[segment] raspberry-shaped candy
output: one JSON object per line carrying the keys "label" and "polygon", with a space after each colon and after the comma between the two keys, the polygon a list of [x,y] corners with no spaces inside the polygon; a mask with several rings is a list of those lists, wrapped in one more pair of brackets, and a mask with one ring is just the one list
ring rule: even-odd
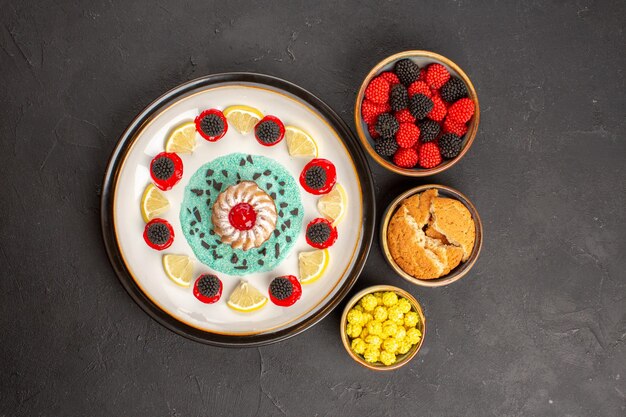
{"label": "raspberry-shaped candy", "polygon": [[414,124],[410,123],[401,123],[399,128],[396,134],[396,140],[398,144],[401,148],[409,148],[415,145],[418,140],[420,135],[420,131],[418,127]]}
{"label": "raspberry-shaped candy", "polygon": [[450,79],[450,75],[447,69],[441,64],[436,63],[428,66],[426,73],[425,79],[427,83],[431,89],[439,89]]}
{"label": "raspberry-shaped candy", "polygon": [[443,133],[453,133],[461,137],[466,133],[468,129],[466,125],[463,123],[458,122],[448,116],[444,121],[443,126]]}
{"label": "raspberry-shaped candy", "polygon": [[216,302],[220,299],[222,292],[222,282],[217,276],[209,274],[203,274],[197,278],[194,284],[193,293],[198,300],[206,304],[212,304]]}
{"label": "raspberry-shaped candy", "polygon": [[465,123],[469,121],[473,115],[475,110],[475,106],[473,101],[469,98],[461,98],[450,106],[448,110],[448,118],[461,123]]}
{"label": "raspberry-shaped candy", "polygon": [[399,111],[408,107],[409,98],[406,87],[400,84],[396,84],[391,88],[390,93],[389,103],[393,111]]}
{"label": "raspberry-shaped candy", "polygon": [[267,115],[256,124],[254,128],[255,136],[259,143],[264,146],[273,146],[280,142],[283,139],[285,130],[284,126],[281,120],[274,116]]}
{"label": "raspberry-shaped candy", "polygon": [[376,123],[376,130],[381,136],[385,138],[389,138],[394,136],[398,130],[399,126],[398,122],[392,114],[388,113],[384,113],[379,116]]}
{"label": "raspberry-shaped candy", "polygon": [[428,113],[427,117],[432,120],[440,122],[444,119],[447,113],[447,108],[444,102],[438,94],[433,94],[431,99],[433,102],[433,106],[432,110]]}
{"label": "raspberry-shaped candy", "polygon": [[373,123],[367,126],[369,134],[372,139],[376,139],[380,138],[380,134],[376,131],[376,125]]}
{"label": "raspberry-shaped candy", "polygon": [[380,74],[380,76],[389,82],[390,86],[400,83],[400,81],[397,75],[390,71],[388,71]]}
{"label": "raspberry-shaped candy", "polygon": [[270,300],[275,304],[282,307],[287,307],[292,305],[301,298],[302,290],[301,286],[297,278],[292,275],[287,275],[275,278],[274,278],[270,284],[268,292],[269,292]]}
{"label": "raspberry-shaped candy", "polygon": [[417,120],[421,120],[425,118],[428,113],[433,109],[433,102],[430,98],[425,95],[421,94],[416,94],[410,99],[409,109],[411,113]]}
{"label": "raspberry-shaped candy", "polygon": [[423,168],[434,168],[442,162],[442,159],[439,148],[435,142],[429,142],[421,145],[419,149],[419,165]]}
{"label": "raspberry-shaped candy", "polygon": [[408,91],[409,97],[413,97],[416,94],[422,94],[428,96],[426,97],[431,97],[432,94],[430,89],[427,84],[423,81],[417,81],[413,82],[408,88]]}
{"label": "raspberry-shaped candy", "polygon": [[415,123],[416,120],[407,108],[394,113],[396,119],[401,123]]}
{"label": "raspberry-shaped candy", "polygon": [[383,156],[390,157],[394,155],[398,149],[398,144],[394,138],[384,138],[377,141],[375,145],[375,150],[379,155]]}
{"label": "raspberry-shaped candy", "polygon": [[424,143],[429,142],[435,139],[439,135],[440,131],[440,125],[436,122],[432,120],[427,119],[419,123],[420,135],[420,140]]}
{"label": "raspberry-shaped candy", "polygon": [[208,141],[214,142],[222,138],[226,133],[228,129],[228,124],[227,120],[221,111],[216,109],[207,109],[195,118],[196,129],[201,136]]}
{"label": "raspberry-shaped candy", "polygon": [[307,225],[305,235],[307,243],[313,247],[319,249],[324,249],[333,245],[338,237],[337,229],[332,224],[330,221],[324,218],[316,218]]}
{"label": "raspberry-shaped candy", "polygon": [[165,191],[169,190],[181,180],[183,173],[183,163],[180,157],[175,153],[161,152],[153,158],[150,164],[150,175],[156,186],[160,189]]}
{"label": "raspberry-shaped candy", "polygon": [[417,164],[418,160],[418,151],[414,148],[400,148],[394,156],[393,160],[396,165],[403,168],[413,168]]}
{"label": "raspberry-shaped candy", "polygon": [[416,63],[409,59],[404,59],[397,61],[394,67],[394,70],[400,81],[406,86],[407,86],[416,81],[420,73],[420,68]]}
{"label": "raspberry-shaped candy", "polygon": [[389,103],[381,104],[375,103],[367,99],[362,102],[361,112],[363,120],[368,124],[374,124],[380,114],[388,112],[391,110]]}
{"label": "raspberry-shaped candy", "polygon": [[458,136],[452,133],[448,133],[441,136],[438,142],[441,154],[444,158],[449,159],[456,158],[454,157],[458,156],[462,148],[462,139]]}
{"label": "raspberry-shaped candy", "polygon": [[458,78],[453,77],[441,88],[440,93],[443,100],[449,103],[452,103],[463,97],[467,97],[468,93],[467,88],[462,80]]}
{"label": "raspberry-shaped candy", "polygon": [[389,98],[390,84],[385,78],[380,76],[375,78],[370,82],[365,91],[365,97],[375,103],[382,104],[387,103]]}

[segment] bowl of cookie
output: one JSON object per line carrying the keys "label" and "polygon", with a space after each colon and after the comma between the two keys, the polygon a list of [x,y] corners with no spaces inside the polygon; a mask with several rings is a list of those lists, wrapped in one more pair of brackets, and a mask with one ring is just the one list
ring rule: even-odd
{"label": "bowl of cookie", "polygon": [[381,226],[381,244],[387,262],[401,277],[414,284],[430,287],[445,286],[457,281],[466,275],[474,265],[480,253],[483,234],[481,221],[477,210],[467,197],[458,191],[448,186],[430,184],[416,187],[404,192],[393,200],[384,214]]}
{"label": "bowl of cookie", "polygon": [[355,101],[354,116],[357,133],[363,147],[378,164],[391,171],[402,175],[418,177],[437,174],[453,166],[467,153],[476,136],[480,119],[479,101],[476,91],[469,77],[458,65],[448,58],[430,51],[410,50],[387,57],[374,66],[363,80]]}

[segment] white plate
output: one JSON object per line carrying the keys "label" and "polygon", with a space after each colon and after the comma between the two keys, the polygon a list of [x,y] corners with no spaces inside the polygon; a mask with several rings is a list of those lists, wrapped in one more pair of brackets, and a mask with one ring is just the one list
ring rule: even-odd
{"label": "white plate", "polygon": [[[143,112],[124,135],[111,161],[103,195],[103,225],[109,253],[115,266],[121,260],[123,264],[116,268],[125,287],[135,287],[131,295],[138,289],[143,296],[134,297],[143,307],[156,308],[165,314],[151,314],[161,318],[168,316],[175,319],[162,323],[179,332],[210,343],[229,344],[254,344],[271,342],[294,334],[315,323],[331,310],[345,294],[358,275],[368,252],[373,232],[373,206],[371,175],[356,141],[336,115],[315,97],[291,84],[269,77],[252,74],[224,74],[193,81],[169,92]],[[276,146],[266,147],[259,144],[252,133],[244,136],[231,127],[219,142],[208,142],[196,133],[196,148],[193,154],[180,154],[184,167],[182,180],[171,190],[164,192],[170,203],[170,210],[162,215],[173,226],[175,238],[171,247],[163,251],[156,251],[147,246],[142,235],[145,225],[140,213],[140,203],[143,191],[150,182],[149,165],[153,157],[164,150],[164,143],[170,131],[181,123],[192,120],[205,109],[216,108],[221,110],[236,104],[248,105],[279,118],[286,125],[292,125],[309,132],[319,146],[319,157],[333,161],[337,170],[337,182],[343,186],[348,197],[347,213],[337,227],[339,236],[335,244],[329,248],[330,262],[324,275],[314,283],[304,285],[301,299],[291,307],[278,307],[269,302],[260,310],[249,313],[236,312],[227,306],[225,301],[242,278],[265,294],[272,278],[287,274],[298,275],[298,252],[313,250],[305,241],[304,228],[310,220],[322,216],[317,209],[317,197],[299,187],[304,213],[302,228],[295,244],[285,259],[272,270],[242,276],[226,275],[197,260],[183,233],[178,217],[186,185],[191,177],[202,165],[219,157],[233,153],[243,153],[271,158],[286,168],[296,182],[304,166],[311,159],[290,157],[284,140]],[[204,273],[215,273],[223,281],[223,296],[217,303],[209,305],[199,302],[194,296],[191,288],[182,288],[171,281],[164,273],[161,258],[166,253],[190,255],[194,260],[194,277]]]}

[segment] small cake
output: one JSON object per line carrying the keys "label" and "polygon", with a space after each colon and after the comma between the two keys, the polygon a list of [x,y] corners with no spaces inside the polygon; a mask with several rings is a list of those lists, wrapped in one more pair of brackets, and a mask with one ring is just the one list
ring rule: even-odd
{"label": "small cake", "polygon": [[399,267],[408,274],[418,279],[435,279],[446,275],[460,264],[468,259],[473,249],[475,241],[475,224],[470,212],[460,201],[449,198],[439,197],[437,189],[430,189],[418,194],[414,195],[404,200],[391,219],[387,230],[387,242],[391,256]]}
{"label": "small cake", "polygon": [[233,249],[239,248],[246,250],[261,246],[272,234],[276,226],[277,214],[274,200],[253,181],[243,181],[229,187],[219,194],[213,206],[212,213],[212,220],[215,232],[220,238],[223,243],[230,244]]}

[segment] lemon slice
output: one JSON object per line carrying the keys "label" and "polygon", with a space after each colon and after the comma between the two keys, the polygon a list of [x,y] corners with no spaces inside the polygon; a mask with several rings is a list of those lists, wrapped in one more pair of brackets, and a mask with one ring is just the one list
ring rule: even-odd
{"label": "lemon slice", "polygon": [[321,197],[318,201],[318,210],[327,218],[333,221],[334,226],[343,218],[346,211],[348,202],[346,192],[340,184],[336,184],[334,188],[327,194]]}
{"label": "lemon slice", "polygon": [[147,223],[154,218],[165,212],[169,209],[169,202],[165,196],[151,183],[146,187],[141,200],[141,212],[143,220]]}
{"label": "lemon slice", "polygon": [[297,127],[287,126],[285,129],[285,138],[287,145],[289,154],[292,156],[303,157],[309,157],[316,158],[318,155],[318,150],[317,145],[313,138],[307,133]]}
{"label": "lemon slice", "polygon": [[238,132],[245,135],[251,132],[256,124],[263,118],[263,114],[258,110],[252,107],[243,105],[234,105],[236,106],[231,106],[225,109],[223,113],[228,121],[229,125],[233,126]]}
{"label": "lemon slice", "polygon": [[189,287],[192,279],[193,269],[193,262],[191,258],[185,255],[179,255],[167,254],[162,257],[163,266],[167,276],[175,283],[184,287]]}
{"label": "lemon slice", "polygon": [[251,312],[260,309],[266,304],[268,299],[258,290],[252,286],[246,281],[242,280],[235,289],[230,296],[227,303],[230,308],[240,312]]}
{"label": "lemon slice", "polygon": [[327,249],[322,250],[317,250],[305,252],[300,252],[298,256],[299,261],[300,281],[303,284],[312,283],[321,277],[327,268],[329,260],[329,254]]}
{"label": "lemon slice", "polygon": [[186,153],[193,153],[196,142],[195,134],[196,136],[196,128],[194,122],[187,122],[180,125],[173,130],[166,142],[165,147],[165,152]]}

